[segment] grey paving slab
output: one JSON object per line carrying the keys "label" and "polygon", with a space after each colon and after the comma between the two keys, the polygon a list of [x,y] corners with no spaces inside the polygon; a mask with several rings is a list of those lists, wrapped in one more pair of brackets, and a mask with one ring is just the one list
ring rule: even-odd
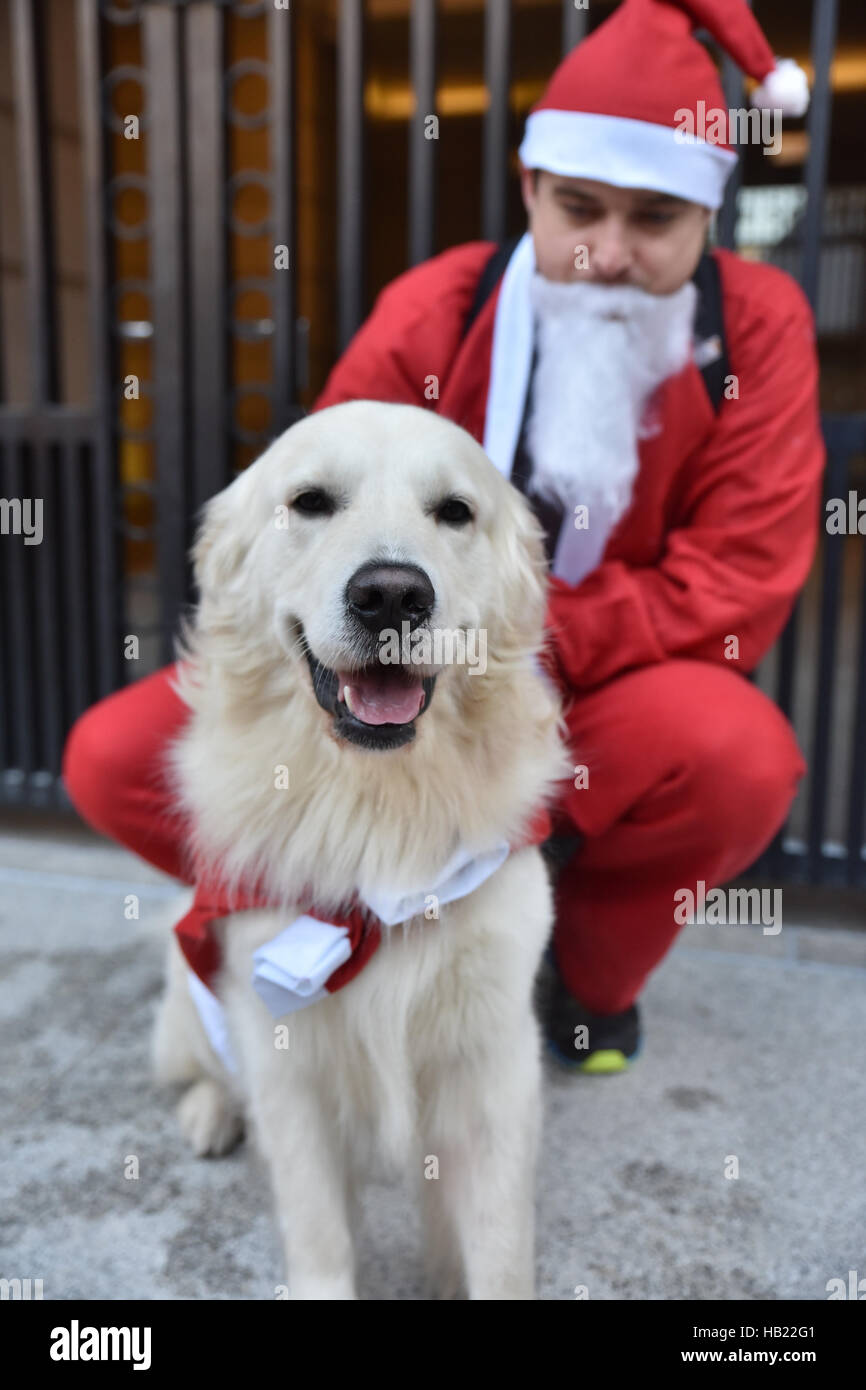
{"label": "grey paving slab", "polygon": [[150,864],[104,837],[94,834],[76,818],[59,815],[36,816],[6,811],[0,814],[0,868],[28,869],[98,878],[122,877],[127,882],[170,885],[173,881]]}

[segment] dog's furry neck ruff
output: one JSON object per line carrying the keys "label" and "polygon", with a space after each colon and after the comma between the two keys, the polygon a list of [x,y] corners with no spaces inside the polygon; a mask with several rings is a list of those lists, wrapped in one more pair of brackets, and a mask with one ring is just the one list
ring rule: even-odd
{"label": "dog's furry neck ruff", "polygon": [[190,854],[196,881],[217,871],[229,893],[253,882],[264,884],[275,907],[292,909],[300,883],[312,889],[319,910],[336,913],[358,893],[370,897],[385,883],[396,891],[433,878],[461,843],[481,850],[498,838],[515,844],[540,803],[546,802],[568,768],[563,752],[565,731],[553,693],[532,666],[532,653],[511,654],[492,677],[496,656],[488,654],[488,674],[475,678],[456,665],[439,676],[436,701],[420,722],[414,743],[392,753],[369,752],[334,739],[314,698],[303,658],[276,666],[271,655],[252,650],[242,637],[225,644],[225,628],[219,632],[220,660],[215,656],[213,636],[206,624],[181,630],[177,691],[193,711],[187,729],[170,750],[167,771],[191,834]]}
{"label": "dog's furry neck ruff", "polygon": [[[256,969],[253,983],[276,1017],[344,987],[362,970],[381,944],[384,926],[406,923],[425,914],[431,893],[447,903],[467,895],[498,869],[509,851],[543,843],[551,833],[551,814],[542,806],[515,845],[497,847],[495,853],[469,858],[461,854],[447,868],[441,882],[432,883],[402,901],[385,900],[377,907],[382,919],[373,914],[369,905],[357,900],[339,914],[325,915],[311,905],[260,951],[271,964],[280,967],[277,979],[265,969],[263,982]],[[174,929],[188,965],[210,992],[222,962],[219,941],[213,930],[213,923],[236,912],[272,906],[268,892],[252,889],[239,897],[225,894],[218,883],[198,882],[193,905]]]}

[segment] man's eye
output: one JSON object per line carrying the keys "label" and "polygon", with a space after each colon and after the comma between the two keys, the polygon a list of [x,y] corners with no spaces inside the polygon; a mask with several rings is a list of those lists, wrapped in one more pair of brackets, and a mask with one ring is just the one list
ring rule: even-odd
{"label": "man's eye", "polygon": [[297,496],[292,504],[292,508],[306,515],[331,515],[335,509],[334,499],[322,489],[308,489]]}
{"label": "man's eye", "polygon": [[674,214],[670,213],[656,213],[649,212],[640,214],[640,220],[656,225],[666,224],[674,221]]}
{"label": "man's eye", "polygon": [[436,515],[438,519],[448,524],[461,526],[472,520],[472,512],[468,505],[462,499],[452,498],[446,500],[437,508]]}

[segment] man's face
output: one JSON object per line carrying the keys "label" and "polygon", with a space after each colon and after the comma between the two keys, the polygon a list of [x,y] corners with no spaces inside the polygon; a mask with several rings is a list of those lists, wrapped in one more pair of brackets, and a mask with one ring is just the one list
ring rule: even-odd
{"label": "man's face", "polygon": [[522,191],[540,275],[551,281],[585,280],[603,284],[635,286],[653,295],[671,295],[691,278],[704,247],[711,210],[693,202],[648,190],[623,189],[597,181],[523,169],[521,173]]}

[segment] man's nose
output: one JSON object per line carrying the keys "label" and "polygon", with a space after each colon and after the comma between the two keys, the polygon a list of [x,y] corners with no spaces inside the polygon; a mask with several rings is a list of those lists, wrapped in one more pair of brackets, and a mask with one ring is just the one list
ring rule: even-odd
{"label": "man's nose", "polygon": [[626,279],[630,271],[632,260],[631,250],[626,231],[618,222],[612,220],[598,229],[589,253],[589,267],[592,278],[606,282],[617,282]]}

